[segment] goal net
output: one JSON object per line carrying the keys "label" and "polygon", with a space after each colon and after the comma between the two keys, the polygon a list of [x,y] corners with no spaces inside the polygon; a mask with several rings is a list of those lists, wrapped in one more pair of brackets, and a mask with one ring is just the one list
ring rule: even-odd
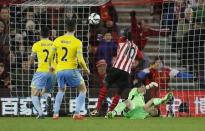
{"label": "goal net", "polygon": [[[191,0],[174,0],[176,1],[168,0],[164,0],[162,8],[161,22],[160,26],[162,30],[166,28],[170,30],[170,36],[166,38],[159,37],[159,55],[164,56],[165,65],[178,70],[184,73],[191,74],[192,76],[191,78],[179,77],[171,78],[169,85],[169,89],[173,91],[175,96],[173,103],[169,104],[166,108],[172,110],[175,116],[205,116],[205,84],[204,59],[205,25],[205,5],[204,0],[197,0],[199,1]],[[166,91],[161,89],[160,94],[164,95]],[[171,108],[168,107],[171,106]]]}
{"label": "goal net", "polygon": [[[89,37],[88,39],[89,31],[88,16],[91,12],[91,8],[96,6],[96,7],[106,3],[106,0],[49,0],[31,0],[21,4],[16,4],[10,5],[10,43],[10,51],[14,54],[15,58],[11,58],[10,69],[12,85],[11,95],[14,99],[11,101],[16,101],[19,103],[20,109],[15,111],[14,115],[30,115],[35,112],[29,104],[30,100],[30,93],[31,89],[30,86],[31,80],[38,64],[36,60],[35,65],[30,68],[28,66],[28,58],[31,53],[31,49],[33,44],[40,39],[39,32],[43,26],[48,26],[51,30],[51,34],[50,39],[53,40],[57,37],[64,34],[66,32],[65,23],[66,19],[76,19],[77,23],[77,27],[75,35],[83,42],[83,53],[86,63],[89,64],[89,57],[88,53],[89,43]],[[75,98],[78,94],[77,89],[66,88],[67,90],[61,108],[62,109],[61,113],[66,114],[72,113],[75,109]],[[86,101],[85,108],[81,110],[83,114],[87,114],[87,105],[89,100]],[[83,75],[87,86],[89,86],[89,79],[87,75]],[[53,86],[52,96],[54,97],[57,91],[56,85]],[[42,100],[42,105],[45,109],[45,100]],[[89,98],[89,92],[88,90],[87,97]],[[43,110],[47,113],[49,113],[45,110]]]}

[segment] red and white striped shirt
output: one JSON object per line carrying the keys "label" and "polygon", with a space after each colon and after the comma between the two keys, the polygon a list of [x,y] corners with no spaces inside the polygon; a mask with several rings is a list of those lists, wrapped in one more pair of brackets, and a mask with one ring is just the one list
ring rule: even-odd
{"label": "red and white striped shirt", "polygon": [[132,65],[134,62],[136,58],[137,55],[139,59],[142,55],[140,51],[138,49],[137,45],[132,42],[131,42],[127,40],[128,41],[122,42],[124,43],[119,43],[118,49],[117,52],[117,56],[115,61],[113,65],[113,67],[124,71],[130,73],[131,73],[131,69]]}

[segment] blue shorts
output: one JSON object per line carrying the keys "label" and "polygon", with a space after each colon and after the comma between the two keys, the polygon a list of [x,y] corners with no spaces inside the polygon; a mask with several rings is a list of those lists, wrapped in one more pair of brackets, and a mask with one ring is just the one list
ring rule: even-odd
{"label": "blue shorts", "polygon": [[53,83],[54,75],[50,73],[44,72],[36,72],[35,74],[34,72],[33,78],[31,83],[31,87],[34,88],[40,89],[47,88],[49,90],[51,90]]}
{"label": "blue shorts", "polygon": [[60,88],[64,88],[66,86],[72,87],[76,87],[83,83],[84,83],[84,81],[81,75],[81,74],[78,69],[75,69],[71,70],[65,70],[57,72],[57,77],[58,87]]}

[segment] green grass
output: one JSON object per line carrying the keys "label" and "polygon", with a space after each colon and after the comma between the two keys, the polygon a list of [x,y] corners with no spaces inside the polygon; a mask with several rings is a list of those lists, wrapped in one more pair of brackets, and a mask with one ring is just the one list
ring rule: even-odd
{"label": "green grass", "polygon": [[107,119],[100,117],[102,118],[95,118],[93,117],[83,121],[77,121],[73,120],[69,117],[62,117],[58,120],[52,120],[49,116],[45,119],[41,120],[37,120],[33,117],[0,117],[0,131],[205,131],[205,118],[148,118],[144,120],[131,120],[124,118]]}

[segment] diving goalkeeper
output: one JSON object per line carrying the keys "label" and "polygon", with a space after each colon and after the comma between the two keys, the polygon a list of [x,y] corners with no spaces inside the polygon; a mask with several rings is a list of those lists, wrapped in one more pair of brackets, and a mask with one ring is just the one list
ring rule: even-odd
{"label": "diving goalkeeper", "polygon": [[139,84],[139,88],[133,88],[130,92],[127,100],[124,101],[119,103],[118,104],[113,111],[108,112],[106,116],[106,118],[114,118],[116,114],[123,112],[123,115],[128,118],[131,119],[144,119],[150,116],[155,117],[160,116],[160,112],[158,108],[155,107],[161,104],[166,104],[173,96],[173,94],[171,93],[166,94],[163,98],[153,98],[150,100],[145,104],[144,97],[143,95],[147,92],[145,91],[155,87],[158,87],[158,84],[154,82],[149,83],[151,84],[145,86],[141,84]]}

